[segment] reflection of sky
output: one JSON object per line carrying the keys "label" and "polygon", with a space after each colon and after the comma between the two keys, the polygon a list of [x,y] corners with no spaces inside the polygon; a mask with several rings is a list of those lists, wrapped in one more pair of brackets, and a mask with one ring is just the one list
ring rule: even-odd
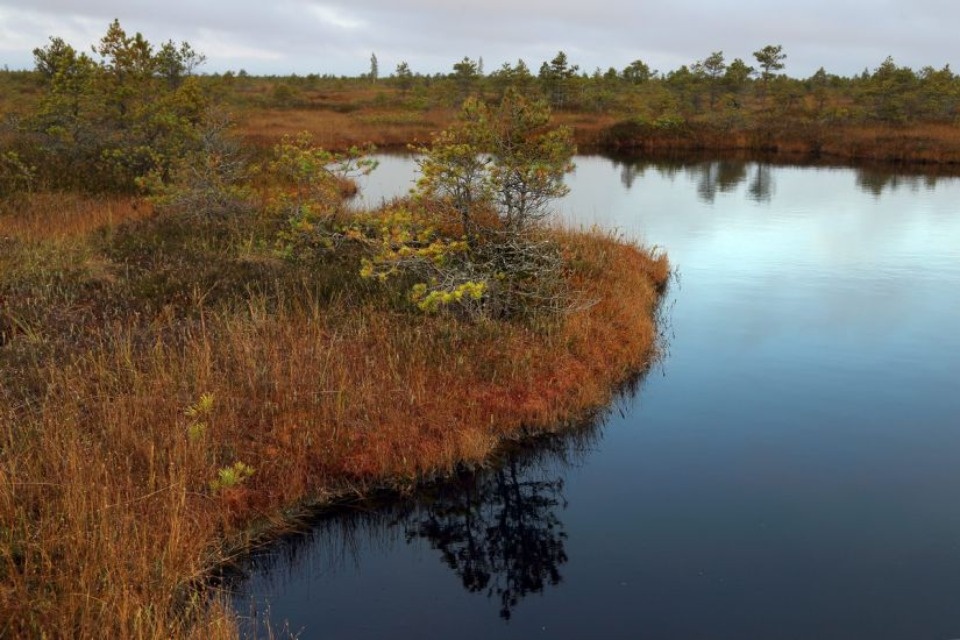
{"label": "reflection of sky", "polygon": [[395,197],[406,195],[415,185],[415,181],[417,177],[415,164],[410,156],[405,154],[382,154],[377,156],[378,164],[376,169],[369,175],[356,179],[361,189],[355,201],[358,206],[373,207],[380,205],[384,200],[389,200]]}
{"label": "reflection of sky", "polygon": [[[940,179],[933,191],[891,190],[876,198],[855,188],[855,173],[848,169],[772,168],[776,192],[771,202],[749,202],[744,195],[756,165],[748,165],[745,182],[732,192],[718,193],[713,204],[703,202],[692,187],[697,177],[682,174],[666,179],[652,167],[636,178],[631,190],[610,179],[611,162],[600,157],[581,157],[570,181],[573,191],[558,207],[568,219],[620,229],[629,236],[667,247],[672,255],[681,257],[696,252],[698,262],[715,262],[733,254],[739,254],[746,269],[756,258],[766,262],[772,256],[818,254],[802,261],[843,265],[873,260],[877,254],[902,253],[941,253],[941,249],[957,255],[960,213],[954,203],[960,201],[960,180]],[[771,261],[789,265],[792,261],[775,259]]]}
{"label": "reflection of sky", "polygon": [[[716,193],[709,203],[696,192],[697,172],[684,172],[667,179],[652,166],[636,177],[630,190],[611,178],[611,162],[600,157],[579,158],[571,196],[559,205],[566,220],[618,230],[627,237],[663,247],[680,273],[684,304],[694,305],[699,313],[730,319],[732,307],[738,308],[735,340],[755,341],[778,332],[826,328],[845,339],[877,337],[902,326],[906,315],[915,329],[931,331],[940,326],[944,314],[960,319],[960,296],[934,295],[946,278],[958,281],[960,270],[960,179],[940,179],[934,188],[887,189],[879,197],[856,188],[855,172],[847,169],[770,168],[775,192],[768,202],[751,202],[746,193],[757,165],[748,165],[744,180],[736,189]],[[752,303],[749,313],[744,313],[744,303]]]}
{"label": "reflection of sky", "polygon": [[[570,218],[620,229],[624,235],[664,247],[681,276],[671,295],[669,355],[663,377],[651,375],[623,423],[609,427],[605,447],[569,486],[571,539],[582,540],[570,554],[592,553],[589,563],[611,562],[601,544],[624,550],[604,573],[572,561],[568,577],[574,589],[604,593],[609,607],[637,615],[665,637],[864,637],[877,638],[958,637],[960,619],[952,602],[959,591],[960,510],[955,508],[960,442],[960,179],[940,179],[932,186],[903,179],[878,192],[864,191],[854,170],[771,167],[773,193],[769,201],[753,202],[747,193],[756,165],[736,188],[702,197],[703,171],[687,167],[668,179],[652,165],[626,189],[607,159],[580,158],[570,199],[561,206]],[[622,576],[631,593],[605,588],[595,574]]]}

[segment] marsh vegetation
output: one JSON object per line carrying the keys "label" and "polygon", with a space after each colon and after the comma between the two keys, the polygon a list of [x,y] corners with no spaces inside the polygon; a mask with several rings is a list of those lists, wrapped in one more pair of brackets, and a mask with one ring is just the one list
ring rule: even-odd
{"label": "marsh vegetation", "polygon": [[[658,334],[653,317],[671,269],[664,255],[602,231],[570,231],[550,221],[556,199],[564,195],[574,147],[655,153],[757,151],[781,157],[953,165],[960,161],[960,79],[948,68],[907,69],[889,59],[853,78],[821,71],[806,79],[785,76],[786,52],[773,44],[755,51],[756,67],[718,52],[673,71],[657,72],[638,60],[623,68],[583,72],[561,52],[533,73],[522,60],[487,73],[466,57],[447,74],[423,75],[401,62],[392,74],[380,73],[375,54],[365,77],[251,77],[243,71],[202,75],[203,56],[184,43],[153,44],[113,22],[90,55],[56,37],[36,50],[36,70],[0,72],[0,580],[0,637],[236,637],[235,613],[200,589],[213,568],[232,561],[307,505],[386,486],[405,492],[429,477],[454,475],[469,487],[494,484],[534,496],[544,528],[556,527],[557,479],[531,485],[505,468],[477,480],[469,474],[506,440],[566,428],[608,403],[617,385],[653,361]],[[437,495],[446,512],[426,515],[408,531],[446,553],[467,588],[490,588],[508,615],[520,597],[556,582],[567,551],[548,536],[541,571],[500,578],[487,568],[515,560],[494,542],[475,556],[461,556],[463,524],[452,512],[489,509],[488,496]],[[747,184],[752,203],[770,202],[775,183],[770,166],[712,159],[697,166],[657,165],[657,173],[695,176],[698,196],[711,203]],[[376,167],[367,144],[417,150],[420,175],[413,192],[363,209],[352,200],[358,180]],[[898,181],[882,171],[861,171],[863,184],[879,193]],[[624,185],[640,183],[648,165],[627,160],[618,168]],[[492,503],[506,519],[527,515],[495,495]]]}
{"label": "marsh vegetation", "polygon": [[665,257],[602,233],[570,232],[546,223],[548,201],[560,195],[574,148],[568,131],[550,126],[547,106],[517,93],[494,105],[468,99],[448,127],[424,146],[423,177],[416,194],[367,211],[351,206],[352,178],[375,168],[364,149],[326,151],[308,134],[282,137],[265,149],[251,148],[233,132],[207,82],[192,73],[200,58],[187,44],[153,45],[113,23],[91,57],[56,39],[36,52],[38,70],[14,80],[36,92],[3,130],[0,211],[0,602],[0,634],[21,637],[230,637],[236,634],[233,614],[199,588],[209,573],[303,505],[386,485],[408,488],[424,478],[483,462],[502,440],[562,428],[605,405],[617,384],[655,356],[654,311],[670,270]]}

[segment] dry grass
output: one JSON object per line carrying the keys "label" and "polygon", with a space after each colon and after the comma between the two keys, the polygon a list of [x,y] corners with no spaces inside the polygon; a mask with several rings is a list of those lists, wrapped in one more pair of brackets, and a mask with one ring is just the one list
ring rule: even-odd
{"label": "dry grass", "polygon": [[[751,122],[738,127],[716,126],[708,122],[694,122],[681,130],[646,131],[640,136],[611,143],[608,131],[624,117],[608,113],[559,112],[553,122],[571,127],[579,147],[585,150],[611,148],[660,153],[697,151],[760,152],[786,157],[827,157],[843,161],[865,161],[907,164],[960,164],[960,127],[944,124],[918,124],[907,126],[816,123],[808,121],[784,121],[771,126]],[[239,129],[246,140],[261,146],[273,144],[283,136],[306,130],[312,132],[320,145],[333,149],[342,149],[371,142],[382,148],[400,148],[429,141],[431,132],[449,125],[455,115],[453,109],[437,109],[423,113],[382,108],[362,110],[348,114],[330,111],[263,109],[249,112],[242,117]]]}
{"label": "dry grass", "polygon": [[[346,112],[324,109],[292,108],[288,109],[260,108],[243,110],[238,115],[238,132],[248,142],[261,147],[273,145],[285,135],[292,136],[303,131],[309,131],[320,146],[333,150],[343,150],[353,146],[371,143],[380,148],[401,148],[428,143],[433,133],[447,127],[456,118],[457,110],[451,107],[436,107],[425,110],[411,110],[397,104],[390,106],[364,106],[360,105],[354,111]],[[584,148],[599,148],[603,143],[605,131],[623,117],[614,114],[561,112],[554,115],[553,123],[568,126],[573,130],[577,144]]]}
{"label": "dry grass", "polygon": [[[571,127],[578,145],[583,150],[615,149],[659,153],[700,151],[723,152],[760,152],[789,158],[820,157],[844,161],[863,161],[908,164],[960,164],[960,129],[956,125],[919,122],[905,125],[822,120],[810,114],[815,113],[810,97],[795,113],[775,115],[766,103],[756,98],[745,99],[741,111],[705,111],[694,116],[680,129],[657,130],[651,127],[624,138],[609,135],[613,127],[636,114],[611,111],[597,112],[555,111],[553,122]],[[292,108],[247,107],[239,112],[240,132],[248,141],[266,147],[284,136],[310,130],[321,145],[336,150],[370,142],[382,148],[400,148],[429,141],[431,132],[444,128],[456,117],[456,108],[438,105],[424,109],[411,109],[408,101],[399,100],[396,91],[354,87],[335,92],[305,92],[303,106]],[[836,99],[828,105],[827,111],[837,111],[850,106],[847,99]]]}
{"label": "dry grass", "polygon": [[293,135],[305,131],[310,132],[318,145],[331,150],[341,150],[357,145],[372,143],[381,148],[403,148],[408,144],[429,142],[432,132],[442,129],[451,121],[454,114],[453,110],[432,110],[425,113],[380,108],[365,110],[360,115],[321,110],[295,109],[260,109],[240,114],[238,131],[248,141],[259,146],[270,146],[285,135]]}
{"label": "dry grass", "polygon": [[[52,216],[49,230],[28,220],[61,205],[44,199],[25,221],[5,220],[4,229],[18,238],[0,253],[9,262],[46,252],[49,258],[20,267],[15,284],[0,272],[0,285],[63,308],[32,333],[13,332],[0,349],[4,381],[0,402],[0,637],[233,637],[238,632],[228,611],[199,599],[195,588],[211,568],[241,548],[252,523],[276,522],[282,510],[301,503],[450,471],[457,463],[480,463],[502,439],[561,427],[607,402],[616,385],[652,357],[656,336],[653,312],[668,274],[667,260],[600,235],[556,231],[573,266],[569,278],[591,306],[540,328],[505,322],[463,322],[447,316],[424,317],[394,310],[355,289],[332,297],[274,265],[243,275],[246,285],[222,300],[196,290],[154,306],[128,301],[130,313],[96,316],[97,299],[140,291],[136,278],[176,268],[176,262],[148,262],[143,275],[94,229],[119,217],[138,219],[140,211],[119,201],[75,207],[73,216]],[[256,469],[248,481],[218,491],[209,486],[222,470],[238,461]],[[209,259],[224,273],[252,256],[223,256],[211,250]],[[151,221],[133,223],[116,236],[157,233]],[[211,410],[186,415],[204,393],[214,397]],[[33,308],[9,299],[0,315]],[[92,263],[115,276],[106,281]],[[173,245],[170,256],[188,250]],[[198,270],[187,262],[183,274]]]}
{"label": "dry grass", "polygon": [[825,133],[822,148],[824,154],[842,158],[873,161],[928,164],[955,164],[960,162],[960,127],[944,124],[918,124],[908,127],[880,126],[876,125],[845,128],[841,131]]}
{"label": "dry grass", "polygon": [[67,193],[63,194],[37,194],[27,198],[0,203],[0,237],[16,238],[25,242],[64,241],[84,236],[98,229],[114,227],[128,221],[146,218],[152,213],[152,206],[146,201],[129,197],[93,197]]}
{"label": "dry grass", "polygon": [[[682,106],[688,126],[685,131],[646,132],[640,139],[612,141],[607,133],[617,123],[643,114],[649,121],[664,113],[663,98],[671,93],[666,88],[633,94],[623,86],[621,92],[603,111],[556,111],[554,122],[571,126],[582,150],[633,150],[658,152],[717,151],[740,151],[772,153],[786,157],[823,156],[841,160],[929,164],[960,164],[960,129],[957,125],[917,121],[901,125],[866,120],[870,107],[839,91],[832,91],[822,106],[813,94],[804,95],[787,107],[745,91],[737,97],[738,108],[732,109],[724,97],[713,110],[702,93],[699,107]],[[245,78],[226,84],[211,78],[208,85],[211,92],[232,104],[239,131],[247,141],[266,148],[285,136],[309,130],[319,144],[331,150],[342,150],[353,145],[372,143],[382,148],[405,148],[408,144],[428,142],[431,133],[445,128],[457,114],[450,83],[438,82],[404,93],[388,81],[374,84],[362,80]],[[0,113],[30,113],[43,90],[37,78],[0,76],[7,91],[0,91]],[[0,147],[16,148],[14,130],[0,127]],[[288,87],[293,98],[284,106],[275,96],[278,87]],[[492,88],[487,86],[487,98],[492,100]]]}
{"label": "dry grass", "polygon": [[729,153],[734,152],[759,152],[771,157],[818,159],[896,164],[953,165],[960,163],[960,128],[954,125],[929,123],[904,126],[877,124],[834,123],[786,119],[781,121],[748,122],[736,127],[722,127],[708,121],[694,122],[675,130],[638,129],[632,132],[629,126],[605,137],[604,130],[599,133],[600,146],[646,153],[678,153],[704,151]]}

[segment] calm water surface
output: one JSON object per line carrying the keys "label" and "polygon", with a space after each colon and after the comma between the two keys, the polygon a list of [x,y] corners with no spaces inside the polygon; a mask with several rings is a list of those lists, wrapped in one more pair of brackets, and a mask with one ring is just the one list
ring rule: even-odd
{"label": "calm water surface", "polygon": [[[847,169],[782,167],[740,162],[654,164],[582,157],[571,180],[572,194],[557,206],[573,225],[597,225],[665,249],[678,272],[665,308],[668,354],[633,393],[623,398],[604,424],[522,454],[505,455],[500,467],[480,476],[466,475],[409,500],[359,506],[318,520],[313,532],[288,539],[254,556],[235,601],[254,629],[266,618],[307,638],[806,638],[960,638],[960,179],[887,175]],[[406,190],[413,176],[409,159],[386,157],[365,186],[370,203]]]}

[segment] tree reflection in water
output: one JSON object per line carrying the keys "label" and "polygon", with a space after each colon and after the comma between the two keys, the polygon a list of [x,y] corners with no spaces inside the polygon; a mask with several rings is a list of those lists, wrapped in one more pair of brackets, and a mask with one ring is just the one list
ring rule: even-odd
{"label": "tree reflection in water", "polygon": [[864,191],[878,197],[886,190],[894,192],[904,188],[914,192],[922,190],[935,190],[939,178],[936,174],[920,175],[907,175],[892,171],[888,168],[864,168],[858,170],[856,180],[858,186]]}
{"label": "tree reflection in water", "polygon": [[466,589],[471,592],[485,592],[487,597],[499,599],[501,617],[509,620],[513,608],[528,594],[542,592],[545,587],[559,584],[562,579],[560,568],[567,560],[564,542],[567,537],[559,513],[566,505],[562,472],[546,469],[534,470],[535,465],[524,464],[518,455],[510,455],[503,466],[493,471],[477,474],[466,472],[459,474],[455,482],[437,486],[424,497],[424,507],[412,514],[406,526],[408,541],[418,537],[428,539],[432,547],[440,551],[444,563],[457,573]]}
{"label": "tree reflection in water", "polygon": [[748,185],[748,194],[751,199],[760,202],[770,201],[774,192],[774,185],[769,162],[750,162],[738,159],[708,160],[692,163],[687,160],[671,160],[627,159],[619,158],[612,161],[619,166],[621,183],[628,189],[632,188],[636,180],[644,176],[648,168],[655,168],[660,175],[670,180],[680,173],[686,174],[696,185],[696,193],[701,200],[712,204],[716,199],[718,193],[732,193],[752,175]]}
{"label": "tree reflection in water", "polygon": [[[561,516],[567,505],[564,479],[571,469],[581,466],[599,444],[608,412],[623,411],[642,383],[645,373],[629,381],[608,411],[578,428],[554,435],[538,436],[503,448],[485,469],[461,469],[448,479],[418,486],[412,494],[384,492],[367,499],[326,508],[302,522],[302,528],[273,541],[246,557],[226,580],[245,631],[253,635],[271,630],[270,609],[271,594],[284,593],[295,583],[294,589],[304,589],[307,585],[328,583],[333,575],[341,571],[354,572],[363,564],[365,549],[389,549],[398,544],[424,542],[439,552],[441,561],[455,572],[467,592],[480,593],[497,602],[501,619],[509,620],[522,600],[530,594],[541,593],[563,582],[562,568],[568,561],[565,526]],[[661,353],[666,353],[668,340],[666,333],[661,334]],[[662,316],[661,329],[669,324],[666,314]]]}
{"label": "tree reflection in water", "polygon": [[748,191],[750,198],[757,202],[768,202],[772,199],[774,183],[770,169],[770,165],[766,163],[756,163],[754,176],[749,186]]}
{"label": "tree reflection in water", "polygon": [[[687,156],[679,159],[615,157],[610,160],[619,168],[621,184],[628,190],[651,169],[655,169],[662,177],[671,180],[680,174],[686,174],[696,185],[696,192],[701,200],[708,203],[714,202],[718,193],[733,193],[742,183],[747,183],[747,194],[750,199],[759,202],[770,202],[776,191],[771,168],[776,165],[764,160],[710,159],[694,162]],[[910,175],[903,173],[903,167],[887,165],[865,165],[855,169],[856,183],[859,188],[878,197],[885,191],[897,192],[901,189],[915,191],[935,189],[940,178],[945,176],[954,177],[957,172],[955,168],[930,167],[922,174]],[[814,160],[796,166],[818,166]],[[938,175],[935,170],[944,172],[944,176]]]}
{"label": "tree reflection in water", "polygon": [[304,523],[304,530],[286,535],[246,558],[235,576],[230,577],[239,611],[250,610],[249,625],[267,624],[258,602],[249,607],[251,595],[245,586],[246,579],[255,576],[259,591],[283,591],[283,584],[309,564],[311,573],[322,579],[337,571],[362,562],[362,549],[371,545],[389,547],[396,543],[398,528],[408,544],[422,539],[439,552],[442,562],[456,573],[466,590],[498,600],[500,617],[509,620],[515,607],[529,594],[539,593],[562,582],[561,568],[567,561],[566,534],[561,515],[568,502],[564,496],[564,477],[571,467],[579,466],[601,438],[601,420],[569,433],[539,437],[503,451],[488,469],[460,469],[452,478],[422,486],[412,496],[402,497],[392,493],[326,510]]}
{"label": "tree reflection in water", "polygon": [[[407,542],[425,538],[441,555],[442,561],[457,574],[466,590],[499,600],[499,617],[509,620],[515,607],[528,595],[541,592],[562,582],[561,568],[568,560],[565,544],[567,536],[561,514],[568,504],[564,494],[564,479],[570,469],[580,466],[600,442],[605,415],[599,415],[591,422],[564,434],[542,436],[502,451],[502,455],[488,469],[460,471],[450,480],[425,487],[398,520],[405,526]],[[617,410],[617,405],[636,394],[647,372],[627,382],[610,411]],[[661,353],[666,353],[669,344],[664,332],[660,340]],[[660,325],[662,329],[668,326],[668,316],[662,315]]]}

